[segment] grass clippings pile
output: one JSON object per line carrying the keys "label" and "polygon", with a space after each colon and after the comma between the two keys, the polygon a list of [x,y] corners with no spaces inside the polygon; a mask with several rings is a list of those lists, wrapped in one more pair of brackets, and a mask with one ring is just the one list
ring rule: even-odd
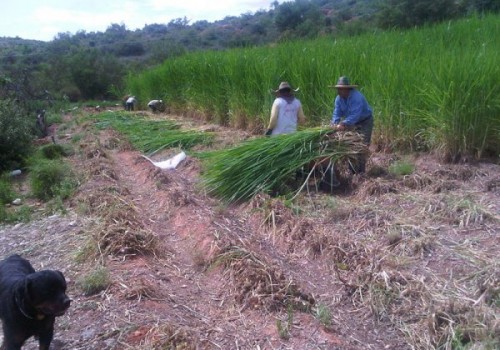
{"label": "grass clippings pile", "polygon": [[155,254],[158,243],[158,238],[154,233],[147,229],[132,201],[127,198],[128,190],[121,187],[119,180],[113,168],[113,164],[105,149],[101,147],[99,142],[96,140],[87,142],[83,153],[86,164],[87,180],[94,178],[96,181],[89,181],[80,188],[81,197],[77,196],[78,204],[82,210],[88,214],[99,217],[91,231],[89,241],[82,253],[86,257],[97,257],[110,254],[117,255]]}
{"label": "grass clippings pile", "polygon": [[215,256],[210,266],[214,267],[221,265],[225,267],[228,278],[233,293],[237,302],[243,306],[242,310],[249,308],[254,309],[262,307],[271,311],[275,311],[291,307],[296,310],[309,312],[315,303],[315,299],[311,295],[301,292],[298,286],[292,280],[288,280],[282,272],[261,260],[248,250],[238,246],[231,245],[227,247]]}
{"label": "grass clippings pile", "polygon": [[[285,193],[291,191],[287,186],[301,169],[306,169],[306,183],[319,167],[326,168],[334,166],[342,168],[341,163],[356,163],[359,156],[366,154],[368,151],[359,134],[350,132],[338,133],[331,130],[314,128],[290,134],[271,137],[262,137],[247,141],[240,145],[232,148],[209,152],[200,155],[205,161],[205,168],[202,174],[202,183],[209,192],[229,202],[244,201],[249,199],[261,192],[268,194]],[[291,189],[296,191],[301,185],[295,185]]]}
{"label": "grass clippings pile", "polygon": [[191,350],[197,350],[199,347],[196,335],[188,329],[169,324],[157,324],[150,326],[145,326],[141,327],[135,331],[126,339],[127,349],[133,350],[154,349]]}
{"label": "grass clippings pile", "polygon": [[101,212],[102,220],[102,226],[93,232],[93,238],[97,246],[99,254],[127,255],[144,254],[150,254],[155,253],[158,242],[156,235],[145,227],[142,222],[136,209],[132,203],[116,196],[110,203],[109,207],[103,207]]}
{"label": "grass clippings pile", "polygon": [[321,254],[323,245],[327,242],[329,237],[325,234],[321,228],[314,227],[314,223],[312,219],[300,215],[300,207],[295,205],[292,201],[286,201],[281,198],[275,198],[259,193],[248,203],[249,212],[250,216],[255,219],[260,220],[260,227],[268,236],[272,241],[281,240],[285,241],[287,245],[287,252],[292,253],[297,250],[309,252],[314,256]]}

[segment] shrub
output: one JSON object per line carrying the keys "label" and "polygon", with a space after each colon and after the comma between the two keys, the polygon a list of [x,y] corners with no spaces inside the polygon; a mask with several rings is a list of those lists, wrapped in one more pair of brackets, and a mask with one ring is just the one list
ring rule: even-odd
{"label": "shrub", "polygon": [[58,160],[48,160],[35,158],[37,159],[31,161],[36,163],[30,167],[30,180],[32,193],[37,198],[43,200],[47,200],[53,197],[58,196],[66,198],[70,195],[75,187],[75,183],[71,177],[71,170],[68,165]]}
{"label": "shrub", "polygon": [[39,151],[43,158],[50,159],[50,160],[57,159],[61,158],[62,157],[70,155],[73,153],[71,149],[62,145],[58,144],[50,144],[42,146],[39,150]]}
{"label": "shrub", "polygon": [[20,105],[10,100],[0,100],[0,171],[14,168],[18,168],[25,162],[23,161],[32,151],[31,143],[33,136],[33,128],[35,124],[35,118],[30,119]]}

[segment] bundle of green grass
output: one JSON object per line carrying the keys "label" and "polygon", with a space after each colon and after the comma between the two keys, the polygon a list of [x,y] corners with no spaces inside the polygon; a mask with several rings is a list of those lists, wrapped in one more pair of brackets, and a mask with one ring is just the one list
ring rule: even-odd
{"label": "bundle of green grass", "polygon": [[355,162],[368,151],[359,134],[351,132],[336,132],[329,129],[313,128],[290,134],[267,137],[262,137],[247,141],[237,147],[204,153],[200,156],[204,161],[204,171],[202,175],[202,184],[208,192],[230,202],[247,200],[259,193],[273,193],[291,178],[294,178],[298,170],[305,169],[313,171],[315,166],[327,164],[335,164]]}

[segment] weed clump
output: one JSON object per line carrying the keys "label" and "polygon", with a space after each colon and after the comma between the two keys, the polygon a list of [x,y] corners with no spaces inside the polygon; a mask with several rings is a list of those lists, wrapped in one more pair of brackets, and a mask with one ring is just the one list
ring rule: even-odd
{"label": "weed clump", "polygon": [[92,295],[106,289],[110,285],[111,281],[109,271],[103,266],[99,266],[96,270],[82,277],[78,282],[79,286],[85,295]]}
{"label": "weed clump", "polygon": [[315,309],[315,316],[322,325],[327,328],[331,326],[332,322],[332,317],[331,313],[329,309],[326,305],[319,303]]}
{"label": "weed clump", "polygon": [[395,162],[389,166],[389,173],[398,176],[403,176],[412,174],[415,169],[415,165],[412,163],[406,160],[401,160]]}

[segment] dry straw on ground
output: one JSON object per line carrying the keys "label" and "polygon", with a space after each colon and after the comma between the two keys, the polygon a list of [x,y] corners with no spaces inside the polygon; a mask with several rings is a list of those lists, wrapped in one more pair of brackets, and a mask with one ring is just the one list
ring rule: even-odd
{"label": "dry straw on ground", "polygon": [[228,246],[215,256],[211,266],[224,265],[231,287],[233,293],[237,302],[243,305],[242,310],[249,308],[258,308],[263,307],[271,311],[285,309],[290,306],[295,310],[306,311],[310,311],[315,302],[314,298],[309,294],[301,292],[297,284],[286,277],[282,272],[261,260],[249,251],[241,247],[235,246]]}
{"label": "dry straw on ground", "polygon": [[79,202],[86,212],[99,217],[89,233],[89,241],[82,254],[87,257],[95,257],[104,256],[109,254],[118,255],[155,254],[158,246],[158,238],[152,231],[146,228],[140,215],[132,200],[126,198],[128,190],[122,187],[105,150],[99,146],[99,142],[86,142],[86,150],[84,154],[87,176],[96,178],[91,188],[82,187],[80,191],[82,196]]}

